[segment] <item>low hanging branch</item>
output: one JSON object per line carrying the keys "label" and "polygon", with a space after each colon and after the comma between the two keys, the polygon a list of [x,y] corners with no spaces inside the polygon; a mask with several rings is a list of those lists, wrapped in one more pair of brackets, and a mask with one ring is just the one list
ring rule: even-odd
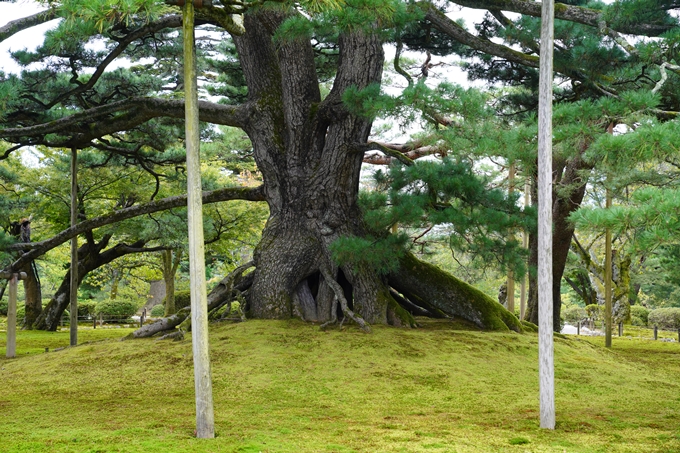
{"label": "low hanging branch", "polygon": [[[131,218],[150,213],[186,206],[186,195],[173,196],[156,201],[119,210],[107,215],[87,220],[63,231],[45,241],[30,243],[16,243],[6,247],[4,251],[30,250],[13,263],[6,271],[11,272],[15,271],[27,263],[78,235],[97,228]],[[208,192],[203,192],[203,203],[207,204],[231,200],[264,201],[262,185],[254,188],[244,187],[220,189]]]}
{"label": "low hanging branch", "polygon": [[380,151],[384,154],[375,154],[364,157],[363,162],[376,165],[388,165],[397,160],[408,166],[413,165],[415,159],[434,154],[442,153],[441,147],[430,145],[426,146],[422,146],[410,144],[389,144],[378,142],[370,142],[366,144],[358,146],[357,149],[364,152],[374,150]]}
{"label": "low hanging branch", "polygon": [[[216,310],[228,303],[230,304],[234,298],[238,298],[240,293],[244,291],[252,285],[252,273],[247,276],[243,277],[244,272],[253,267],[255,263],[251,261],[237,268],[224,278],[207,296],[208,312]],[[185,307],[169,317],[163,318],[151,324],[148,324],[128,335],[125,339],[149,338],[163,332],[167,332],[173,330],[179,325],[179,331],[185,332],[189,330],[191,325],[191,311],[190,307]],[[167,336],[167,338],[175,338],[175,336]]]}

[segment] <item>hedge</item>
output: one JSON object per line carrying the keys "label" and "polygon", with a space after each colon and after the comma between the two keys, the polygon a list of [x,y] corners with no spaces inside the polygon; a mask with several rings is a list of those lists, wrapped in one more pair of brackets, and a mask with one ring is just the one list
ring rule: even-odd
{"label": "hedge", "polygon": [[640,319],[639,320],[643,323],[639,325],[647,326],[648,321],[648,317],[650,310],[640,305],[633,305],[630,307],[631,317],[635,317]]}
{"label": "hedge", "polygon": [[139,308],[136,302],[125,300],[107,300],[100,302],[96,305],[95,314],[98,315],[102,315],[117,319],[125,319],[129,318],[135,314]]}
{"label": "hedge", "polygon": [[660,309],[652,310],[648,316],[648,324],[650,327],[657,326],[663,329],[680,329],[680,308],[662,308]]}
{"label": "hedge", "polygon": [[163,317],[165,312],[165,308],[162,304],[158,304],[153,307],[150,312],[150,316],[153,317]]}

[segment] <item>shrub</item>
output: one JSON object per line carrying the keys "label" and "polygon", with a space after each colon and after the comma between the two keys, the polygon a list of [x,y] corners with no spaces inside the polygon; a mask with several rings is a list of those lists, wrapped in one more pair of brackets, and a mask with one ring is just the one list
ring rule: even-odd
{"label": "shrub", "polygon": [[[642,322],[641,326],[646,326],[648,322],[648,316],[650,311],[646,308],[640,305],[632,305],[630,308],[631,317],[635,317],[639,318]],[[637,324],[632,324],[635,325]]]}
{"label": "shrub", "polygon": [[562,312],[564,317],[565,321],[571,324],[575,324],[587,318],[588,316],[585,309],[579,306],[573,305],[568,307]]}
{"label": "shrub", "polygon": [[[25,316],[25,304],[21,301],[17,301],[17,320],[19,324]],[[7,316],[8,312],[8,302],[5,298],[5,300],[0,301],[0,315]]]}
{"label": "shrub", "polygon": [[163,317],[165,312],[165,308],[162,304],[158,304],[153,307],[150,312],[150,316],[153,317]]}
{"label": "shrub", "polygon": [[588,316],[589,317],[596,321],[604,319],[604,307],[597,304],[590,304],[585,307],[585,310]]}
{"label": "shrub", "polygon": [[[175,292],[175,310],[178,311],[183,308],[189,307],[191,302],[190,299],[190,293],[189,289],[184,291],[179,291]],[[165,305],[165,299],[162,304]]]}
{"label": "shrub", "polygon": [[78,301],[78,318],[85,318],[89,316],[94,316],[96,311],[97,302],[90,300],[84,301]]}
{"label": "shrub", "polygon": [[647,323],[637,316],[631,316],[631,325],[641,327],[646,327],[647,325]]}
{"label": "shrub", "polygon": [[653,310],[648,314],[648,324],[650,327],[655,325],[661,328],[670,329],[680,329],[680,308],[663,308],[659,309]]}
{"label": "shrub", "polygon": [[95,315],[101,315],[114,319],[124,320],[134,315],[138,311],[138,306],[136,302],[125,300],[106,300],[98,303],[96,306]]}

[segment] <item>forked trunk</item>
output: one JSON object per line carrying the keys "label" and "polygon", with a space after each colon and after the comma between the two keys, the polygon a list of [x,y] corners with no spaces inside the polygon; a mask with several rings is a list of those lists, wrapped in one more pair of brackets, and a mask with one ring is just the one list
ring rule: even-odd
{"label": "forked trunk", "polygon": [[[403,260],[401,269],[388,277],[379,275],[376,270],[362,265],[338,267],[332,256],[331,245],[339,237],[367,235],[357,203],[363,153],[359,151],[368,140],[373,120],[355,114],[346,107],[342,97],[350,87],[360,90],[381,82],[384,54],[379,36],[358,26],[339,36],[337,70],[331,91],[325,99],[321,99],[313,49],[309,41],[300,38],[275,41],[274,32],[293,12],[263,9],[245,16],[245,34],[234,38],[248,88],[248,104],[256,111],[241,125],[252,141],[255,159],[264,179],[264,193],[270,209],[270,216],[254,254],[255,269],[247,294],[248,315],[257,318],[283,319],[296,317],[323,324],[343,316],[353,320],[365,330],[370,330],[369,324],[415,325],[413,315],[458,316],[471,320],[484,329],[521,329],[519,321],[499,304],[480,292],[410,255]],[[132,337],[143,337],[165,330],[170,324],[160,324],[137,331]],[[234,298],[233,292],[224,290],[221,296],[213,291],[209,298],[219,305],[219,297]]]}

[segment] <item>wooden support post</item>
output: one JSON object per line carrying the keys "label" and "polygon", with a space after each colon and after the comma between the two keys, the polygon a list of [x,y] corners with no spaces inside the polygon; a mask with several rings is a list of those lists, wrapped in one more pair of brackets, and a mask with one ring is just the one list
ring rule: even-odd
{"label": "wooden support post", "polygon": [[621,322],[619,322],[618,329],[618,336],[621,337],[623,332],[623,323]]}
{"label": "wooden support post", "polygon": [[578,321],[577,324],[577,336],[580,335],[581,321]]}
{"label": "wooden support post", "polygon": [[12,273],[0,272],[0,278],[9,280],[8,308],[7,319],[6,344],[6,358],[12,358],[16,357],[16,334],[17,312],[17,304],[18,280],[23,280],[27,278],[27,273]]}
{"label": "wooden support post", "polygon": [[13,274],[9,280],[9,298],[8,303],[7,326],[6,355],[7,358],[12,358],[16,357],[16,332],[17,310],[17,292],[18,280],[16,274]]}
{"label": "wooden support post", "polygon": [[539,380],[540,428],[555,429],[553,319],[553,297],[552,284],[553,280],[552,259],[552,105],[554,18],[554,0],[543,0],[542,5],[539,74],[538,143],[538,299],[539,323]]}
{"label": "wooden support post", "polygon": [[[612,347],[612,237],[610,228],[605,228],[605,270],[604,274],[605,304],[605,311],[604,315],[605,321],[605,345],[608,349]],[[606,208],[610,210],[612,199],[609,187],[606,187]],[[609,182],[609,178],[607,178],[607,183]]]}
{"label": "wooden support post", "polygon": [[[507,303],[506,303],[508,311],[514,314],[515,312],[515,287],[514,272],[509,269],[507,277]],[[509,165],[508,184],[508,195],[510,198],[514,194],[515,176],[515,166],[514,162]],[[515,236],[511,233],[508,238],[509,241],[513,241]]]}
{"label": "wooden support post", "polygon": [[204,240],[202,206],[202,191],[200,165],[199,117],[194,28],[194,4],[190,1],[183,8],[184,59],[185,109],[185,124],[187,167],[187,194],[191,301],[191,317],[192,343],[194,362],[195,394],[196,402],[196,437],[201,438],[214,438],[214,419],[211,372],[208,336],[207,301],[204,254]]}
{"label": "wooden support post", "polygon": [[[70,278],[70,346],[77,346],[77,330],[78,326],[77,319],[77,314],[78,268],[78,246],[77,235],[71,239],[71,255]],[[71,228],[77,224],[78,202],[77,194],[78,190],[77,185],[77,149],[72,147],[71,164],[71,195],[70,218]]]}
{"label": "wooden support post", "polygon": [[654,336],[654,340],[657,340],[658,338],[658,326],[655,325],[653,330]]}

